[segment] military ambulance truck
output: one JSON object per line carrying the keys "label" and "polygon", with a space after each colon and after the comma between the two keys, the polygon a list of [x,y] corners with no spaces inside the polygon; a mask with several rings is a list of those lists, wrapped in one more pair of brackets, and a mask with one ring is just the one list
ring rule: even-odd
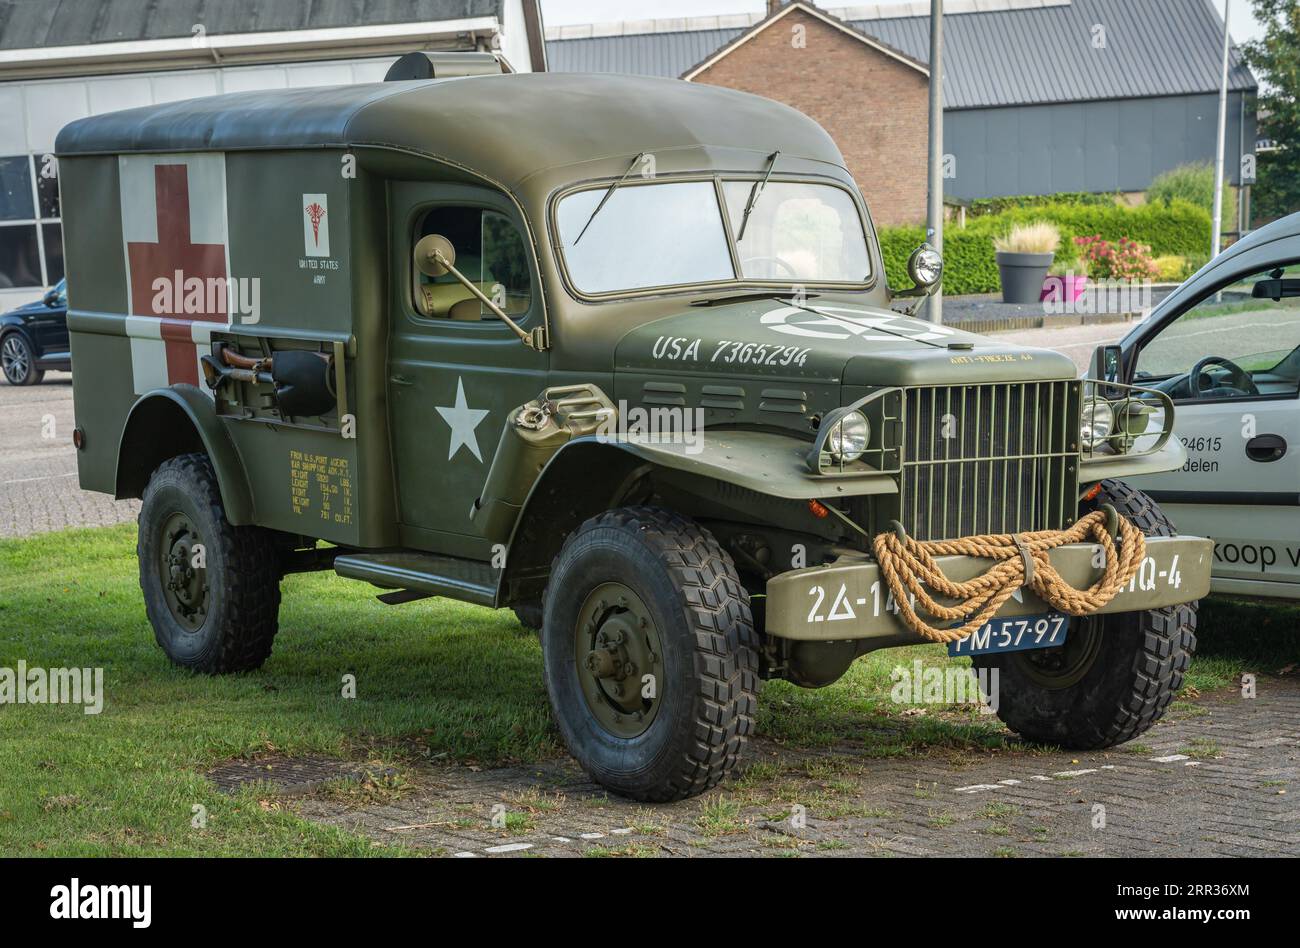
{"label": "military ambulance truck", "polygon": [[137,554],[144,605],[160,646],[173,663],[210,674],[256,670],[271,653],[284,574],[317,569],[376,585],[388,605],[437,596],[514,611],[539,630],[555,722],[577,761],[612,791],[653,802],[682,798],[714,786],[736,763],[753,728],[762,679],[824,687],[871,650],[934,641],[998,674],[997,713],[1031,740],[1088,749],[1124,742],[1152,726],[1179,688],[1194,645],[1195,602],[1209,586],[1210,543],[1183,536],[1124,476],[1181,466],[1169,398],[1130,385],[1080,382],[1070,361],[909,317],[941,277],[941,260],[921,247],[909,265],[915,288],[891,293],[869,212],[832,139],[804,114],[762,98],[696,83],[615,76],[504,73],[495,58],[403,58],[385,83],[233,94],[99,115],[67,125],[57,142],[67,256],[80,486],[141,500]]}

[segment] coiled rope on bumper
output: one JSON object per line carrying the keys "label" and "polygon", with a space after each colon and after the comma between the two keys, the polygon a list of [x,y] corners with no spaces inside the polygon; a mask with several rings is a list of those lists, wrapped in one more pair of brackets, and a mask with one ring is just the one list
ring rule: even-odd
{"label": "coiled rope on bumper", "polygon": [[[1119,550],[1108,528],[1110,514],[1104,509],[1083,516],[1070,529],[981,536],[939,541],[921,541],[893,532],[880,533],[873,540],[874,555],[906,627],[930,641],[945,643],[965,638],[985,624],[1019,588],[1028,587],[1053,609],[1074,616],[1090,615],[1105,606],[1136,573],[1145,555],[1145,539],[1141,531],[1123,516],[1118,516]],[[1076,590],[1062,579],[1050,562],[1049,551],[1058,547],[1090,540],[1103,549],[1102,576],[1087,590]],[[935,556],[958,555],[995,560],[995,565],[982,575],[966,582],[952,582],[935,561]],[[918,608],[943,623],[965,622],[950,628],[930,624],[918,615]],[[957,602],[950,606],[939,603],[929,591]]]}

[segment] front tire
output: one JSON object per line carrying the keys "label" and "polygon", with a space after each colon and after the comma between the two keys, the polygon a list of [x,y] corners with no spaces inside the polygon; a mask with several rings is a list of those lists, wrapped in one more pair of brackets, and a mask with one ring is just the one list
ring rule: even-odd
{"label": "front tire", "polygon": [[738,578],[733,561],[708,531],[678,514],[658,508],[638,507],[612,510],[587,521],[567,539],[553,565],[545,596],[542,640],[546,678],[555,720],[568,749],[594,780],[618,794],[653,803],[678,800],[704,792],[719,783],[736,764],[753,728],[759,685],[755,635],[748,596]]}
{"label": "front tire", "polygon": [[155,470],[146,488],[138,521],[138,555],[141,585],[147,613],[159,645],[174,664],[196,671],[216,675],[260,668],[270,653],[278,625],[281,567],[271,533],[261,528],[231,526],[224,513],[215,472],[207,456],[191,453],[168,460]]}
{"label": "front tire", "polygon": [[[1013,730],[1030,741],[1072,749],[1095,750],[1130,741],[1158,722],[1181,687],[1196,644],[1197,602],[1163,608],[1074,619],[1065,644],[1059,648],[973,657],[975,669],[998,669],[998,716]],[[1150,496],[1120,481],[1105,480],[1091,510],[1109,502],[1147,536],[1174,536],[1177,530]]]}

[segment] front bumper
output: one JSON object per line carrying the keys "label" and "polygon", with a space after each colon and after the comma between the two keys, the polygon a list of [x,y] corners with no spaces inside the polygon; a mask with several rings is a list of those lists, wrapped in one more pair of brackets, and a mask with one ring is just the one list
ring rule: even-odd
{"label": "front bumper", "polygon": [[[871,648],[926,643],[898,620],[887,587],[874,560],[863,554],[842,557],[831,564],[786,572],[769,580],[766,590],[766,632],[772,636],[799,641],[871,640]],[[1145,558],[1135,577],[1099,613],[1122,613],[1195,601],[1209,593],[1213,541],[1200,537],[1147,537]],[[1092,585],[1102,572],[1092,565],[1098,548],[1093,544],[1069,544],[1050,551],[1050,560],[1064,581],[1081,590]],[[958,583],[984,573],[992,565],[990,560],[963,555],[936,558],[946,575]],[[1042,614],[1051,608],[1029,589],[1022,589],[1004,604],[997,617]]]}

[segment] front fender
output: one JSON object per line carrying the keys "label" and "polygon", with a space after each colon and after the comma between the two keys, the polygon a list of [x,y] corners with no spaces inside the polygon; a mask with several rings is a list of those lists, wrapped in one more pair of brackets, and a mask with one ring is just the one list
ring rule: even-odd
{"label": "front fender", "polygon": [[141,496],[150,476],[159,464],[172,457],[200,449],[208,456],[215,470],[227,519],[233,526],[255,523],[255,509],[243,465],[233,442],[215,411],[211,398],[192,385],[177,385],[148,391],[131,407],[119,441],[116,476],[116,494],[118,498]]}
{"label": "front fender", "polygon": [[1173,436],[1158,450],[1148,454],[1131,456],[1127,455],[1104,456],[1080,460],[1080,484],[1089,484],[1104,479],[1122,478],[1177,470],[1186,463],[1187,457],[1185,446],[1179,438]]}
{"label": "front fender", "polygon": [[694,444],[672,444],[648,439],[589,436],[570,440],[554,453],[535,478],[522,504],[515,508],[498,502],[483,523],[492,527],[487,539],[507,545],[507,565],[500,576],[499,603],[539,597],[542,578],[569,531],[585,520],[623,502],[643,475],[658,469],[698,475],[785,501],[898,492],[893,477],[879,473],[816,477],[807,469],[808,442],[769,432],[735,431],[705,431]]}
{"label": "front fender", "polygon": [[808,442],[777,433],[741,430],[702,431],[691,440],[677,439],[670,443],[648,438],[610,440],[613,445],[646,462],[666,468],[709,477],[777,498],[799,500],[897,493],[897,484],[892,476],[877,472],[837,475],[815,475],[810,472],[807,460]]}

